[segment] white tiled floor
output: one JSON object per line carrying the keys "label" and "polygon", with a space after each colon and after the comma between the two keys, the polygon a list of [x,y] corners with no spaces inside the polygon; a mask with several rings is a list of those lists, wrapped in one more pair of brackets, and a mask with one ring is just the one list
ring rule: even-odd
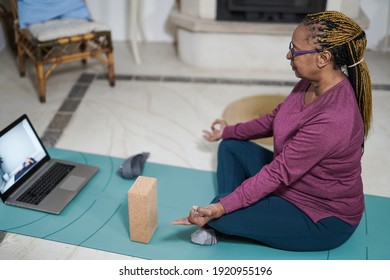
{"label": "white tiled floor", "polygon": [[[118,79],[115,88],[110,88],[105,80],[96,78],[91,84],[86,94],[57,143],[56,147],[115,156],[124,157],[144,151],[149,151],[151,155],[148,161],[207,170],[215,170],[215,154],[217,145],[203,142],[201,130],[208,127],[214,118],[220,117],[228,104],[243,97],[261,94],[288,94],[292,86],[285,86],[244,83],[249,80],[274,81],[297,81],[293,73],[264,73],[255,70],[245,71],[197,69],[179,62],[173,45],[166,43],[150,43],[141,45],[142,64],[136,67],[127,43],[115,42],[116,74],[125,76],[138,75],[140,79]],[[24,112],[29,115],[39,134],[43,134],[64,100],[82,73],[104,73],[105,69],[100,63],[91,61],[85,69],[77,63],[58,68],[49,79],[47,87],[47,103],[39,104],[35,84],[35,74],[30,63],[25,78],[19,78],[14,55],[10,50],[5,50],[0,53],[0,60],[3,65],[0,69],[0,127],[2,128]],[[390,118],[390,54],[368,52],[365,60],[369,65],[374,85],[389,85],[382,90],[376,89],[373,93],[374,117],[373,130],[366,143],[366,148],[363,160],[363,175],[366,193],[390,197],[390,179],[389,166],[390,134],[388,122]],[[129,257],[12,234],[8,234],[0,244],[0,259],[125,259]],[[177,81],[155,80],[155,76],[175,78]],[[221,82],[217,79],[232,79],[240,81],[235,83]],[[205,82],[195,82],[186,78],[206,78]]]}

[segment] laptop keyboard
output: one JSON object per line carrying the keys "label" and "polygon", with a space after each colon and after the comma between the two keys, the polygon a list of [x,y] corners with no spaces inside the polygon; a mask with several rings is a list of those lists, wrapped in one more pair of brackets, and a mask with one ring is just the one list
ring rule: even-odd
{"label": "laptop keyboard", "polygon": [[75,166],[67,164],[61,163],[56,162],[25,192],[16,200],[26,203],[37,205],[56,187],[61,180],[65,178],[65,177]]}

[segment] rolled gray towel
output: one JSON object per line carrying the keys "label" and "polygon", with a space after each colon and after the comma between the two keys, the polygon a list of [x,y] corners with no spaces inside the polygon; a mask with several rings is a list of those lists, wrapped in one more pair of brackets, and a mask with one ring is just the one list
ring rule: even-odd
{"label": "rolled gray towel", "polygon": [[142,174],[143,169],[146,161],[150,154],[151,153],[145,152],[131,156],[123,162],[121,166],[119,167],[118,172],[123,178],[128,179],[132,179]]}

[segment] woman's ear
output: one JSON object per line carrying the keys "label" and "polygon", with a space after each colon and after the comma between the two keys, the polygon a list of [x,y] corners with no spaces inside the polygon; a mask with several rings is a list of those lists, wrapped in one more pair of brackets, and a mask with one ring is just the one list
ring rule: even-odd
{"label": "woman's ear", "polygon": [[329,64],[331,63],[332,58],[332,54],[328,51],[323,51],[319,53],[318,52],[317,59],[317,65],[319,68],[323,68]]}

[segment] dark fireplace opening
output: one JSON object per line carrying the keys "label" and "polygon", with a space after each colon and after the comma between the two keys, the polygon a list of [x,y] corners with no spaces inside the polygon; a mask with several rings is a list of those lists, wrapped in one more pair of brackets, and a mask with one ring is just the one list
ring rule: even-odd
{"label": "dark fireplace opening", "polygon": [[236,21],[259,22],[270,22],[293,23],[300,23],[306,14],[319,12],[326,10],[326,0],[217,0],[217,20],[226,21]]}

